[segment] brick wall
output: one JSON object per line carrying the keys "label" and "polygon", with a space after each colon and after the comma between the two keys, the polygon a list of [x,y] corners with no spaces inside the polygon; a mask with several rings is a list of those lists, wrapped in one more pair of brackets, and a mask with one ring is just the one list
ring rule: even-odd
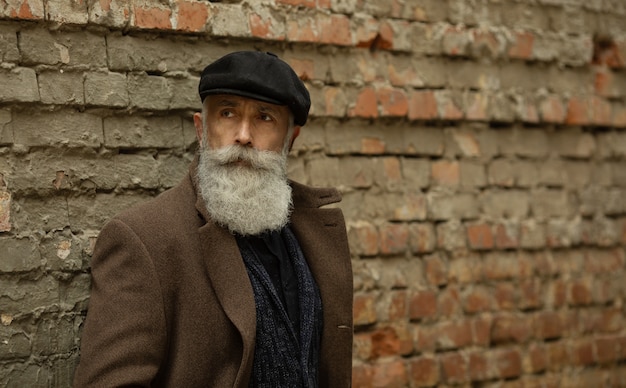
{"label": "brick wall", "polygon": [[79,335],[88,299],[90,254],[99,229],[115,213],[175,185],[185,173],[196,146],[191,114],[200,107],[196,92],[199,73],[207,63],[235,49],[256,49],[276,52],[294,67],[312,93],[312,116],[297,142],[290,161],[290,176],[307,184],[339,186],[343,193],[355,274],[355,334],[353,379],[354,387],[493,386],[517,387],[626,386],[626,335],[624,302],[626,289],[626,3],[622,0],[231,0],[227,1],[121,0],[13,0],[0,3],[0,387],[68,387],[78,355]]}

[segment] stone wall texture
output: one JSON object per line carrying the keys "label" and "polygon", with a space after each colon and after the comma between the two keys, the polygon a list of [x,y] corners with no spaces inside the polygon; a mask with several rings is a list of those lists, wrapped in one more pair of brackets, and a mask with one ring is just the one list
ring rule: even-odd
{"label": "stone wall texture", "polygon": [[89,298],[89,261],[98,231],[115,213],[175,185],[184,175],[197,147],[191,116],[200,106],[196,89],[203,66],[232,50],[253,49],[275,52],[291,64],[312,93],[312,113],[290,157],[290,177],[311,185],[341,188],[354,267],[354,312],[353,387],[626,387],[626,0],[599,0],[8,0],[0,2],[0,387],[68,387],[79,355],[80,334]]}

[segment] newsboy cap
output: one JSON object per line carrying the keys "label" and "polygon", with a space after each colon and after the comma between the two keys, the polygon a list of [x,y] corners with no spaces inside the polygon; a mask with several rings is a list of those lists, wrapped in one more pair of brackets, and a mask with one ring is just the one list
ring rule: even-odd
{"label": "newsboy cap", "polygon": [[199,85],[199,92],[202,102],[208,95],[223,94],[229,94],[241,96],[288,107],[294,116],[294,124],[302,126],[306,123],[311,103],[309,92],[292,68],[274,54],[255,51],[241,51],[228,54],[205,67],[202,73]]}

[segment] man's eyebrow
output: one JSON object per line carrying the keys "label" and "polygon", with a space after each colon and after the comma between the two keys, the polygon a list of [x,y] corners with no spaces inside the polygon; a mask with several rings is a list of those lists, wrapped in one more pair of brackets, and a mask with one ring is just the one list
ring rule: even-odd
{"label": "man's eyebrow", "polygon": [[264,113],[268,113],[277,114],[278,111],[273,107],[268,105],[260,104],[259,104],[257,109],[258,109],[259,112]]}
{"label": "man's eyebrow", "polygon": [[216,105],[218,106],[227,107],[236,107],[240,105],[237,101],[231,99],[227,99],[226,98],[219,100]]}

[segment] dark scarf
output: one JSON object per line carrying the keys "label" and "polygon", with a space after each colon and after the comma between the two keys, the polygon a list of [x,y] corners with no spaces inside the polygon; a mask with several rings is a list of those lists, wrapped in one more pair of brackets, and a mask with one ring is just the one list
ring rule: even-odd
{"label": "dark scarf", "polygon": [[297,277],[300,309],[300,326],[299,330],[292,325],[287,311],[269,275],[251,245],[244,239],[237,239],[255,296],[257,328],[253,368],[250,386],[262,388],[291,387],[318,387],[319,346],[322,332],[322,306],[319,291],[296,238],[288,226],[282,230],[281,236]]}

